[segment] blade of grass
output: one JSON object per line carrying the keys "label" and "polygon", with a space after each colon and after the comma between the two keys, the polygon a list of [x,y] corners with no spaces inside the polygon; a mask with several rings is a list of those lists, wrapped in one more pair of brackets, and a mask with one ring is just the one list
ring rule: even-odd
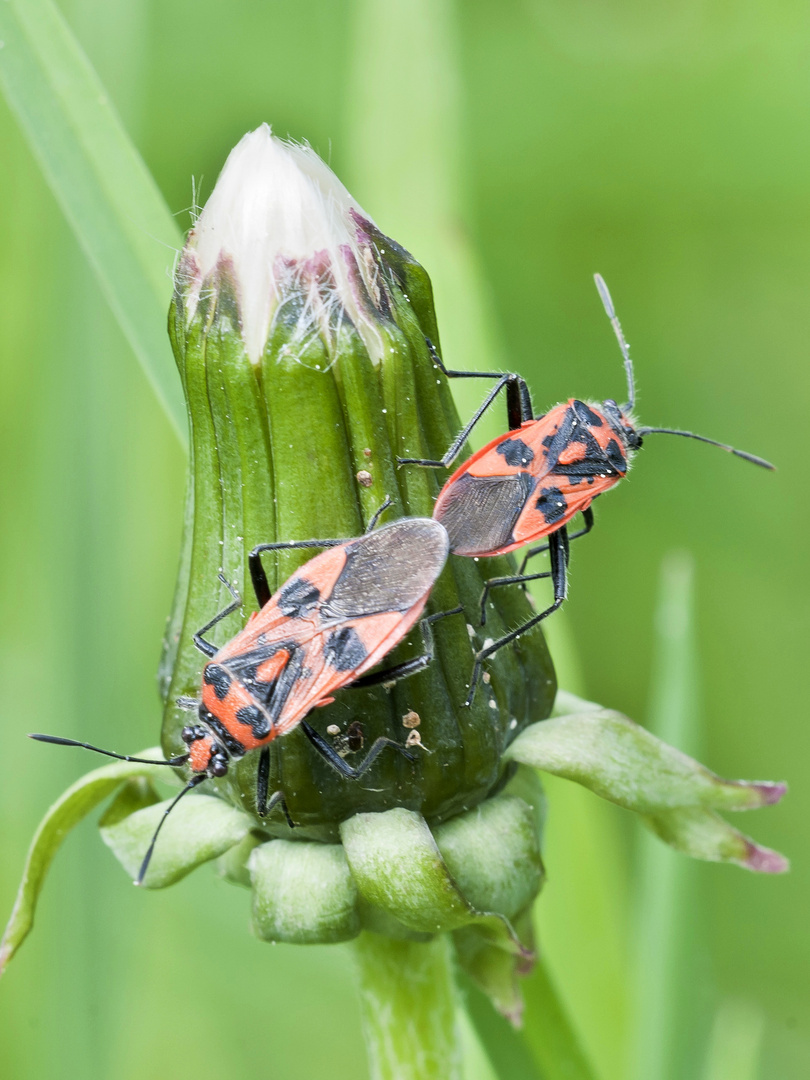
{"label": "blade of grass", "polygon": [[472,1022],[476,1035],[496,1076],[503,1080],[548,1080],[546,1073],[540,1069],[522,1035],[514,1029],[511,1023],[498,1013],[484,993],[465,976],[460,974],[459,981],[463,988],[467,1014]]}
{"label": "blade of grass", "polygon": [[[464,227],[466,196],[460,134],[463,129],[460,46],[456,12],[450,0],[354,0],[354,51],[348,103],[349,186],[385,232],[411,251],[431,275],[441,333],[440,346],[450,366],[493,370],[501,366],[500,343],[483,265]],[[484,389],[478,380],[453,380],[452,389],[461,414],[466,417],[479,405]],[[477,437],[485,442],[501,430],[504,414],[493,408],[477,429]],[[406,77],[391,79],[392,56]]]}
{"label": "blade of grass", "polygon": [[[595,1080],[596,1074],[592,1071],[581,1047],[580,1042],[541,956],[530,977],[524,981],[522,988],[525,1000],[524,1029],[524,1038],[541,1070],[541,1075],[548,1080]],[[515,1080],[522,1080],[522,1074],[517,1074]]]}
{"label": "blade of grass", "polygon": [[721,1003],[714,1021],[703,1080],[757,1080],[765,1025],[765,1020],[761,1009],[746,1002],[730,999]]}
{"label": "blade of grass", "polygon": [[[682,1072],[684,1062],[693,1056],[695,1041],[703,1036],[699,1025],[683,1024],[690,998],[695,998],[696,988],[690,984],[692,912],[694,908],[694,867],[650,836],[639,833],[636,909],[635,1039],[633,1076],[638,1080],[669,1080],[694,1073]],[[655,632],[657,653],[651,696],[649,728],[662,739],[690,754],[696,751],[698,721],[693,620],[693,564],[688,554],[672,553],[663,563]]]}
{"label": "blade of grass", "polygon": [[[535,925],[548,967],[563,1000],[572,1009],[587,1057],[598,1065],[598,1074],[606,1080],[627,1080],[628,1041],[631,1021],[628,961],[628,907],[630,892],[627,852],[623,839],[620,812],[572,782],[543,774],[550,807],[543,850],[550,878],[535,910]],[[587,694],[587,683],[577,651],[567,614],[564,610],[548,623],[545,631],[555,663],[559,686],[577,694]],[[532,592],[537,604],[547,604],[545,593],[540,588]]]}
{"label": "blade of grass", "polygon": [[61,14],[50,0],[8,0],[0,5],[0,84],[54,194],[96,274],[104,294],[180,439],[186,439],[186,419],[180,383],[173,363],[165,326],[171,287],[171,266],[183,238],[143,161],[120,123],[102,84]]}

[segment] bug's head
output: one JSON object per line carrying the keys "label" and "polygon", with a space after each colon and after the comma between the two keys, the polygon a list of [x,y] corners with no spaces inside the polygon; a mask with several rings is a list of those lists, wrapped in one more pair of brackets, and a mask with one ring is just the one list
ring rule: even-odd
{"label": "bug's head", "polygon": [[613,399],[606,399],[602,405],[602,411],[616,434],[620,437],[628,451],[635,451],[643,445],[643,439],[636,429],[630,414],[629,407],[622,408]]}
{"label": "bug's head", "polygon": [[221,777],[227,775],[230,757],[225,747],[215,737],[207,725],[203,722],[199,724],[188,725],[183,728],[181,737],[188,747],[189,758],[188,763],[194,773],[205,773],[210,777]]}

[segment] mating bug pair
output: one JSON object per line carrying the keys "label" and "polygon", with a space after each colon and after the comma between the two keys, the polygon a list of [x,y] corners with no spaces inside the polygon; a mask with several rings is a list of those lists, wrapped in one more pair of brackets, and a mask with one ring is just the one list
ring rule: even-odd
{"label": "mating bug pair", "polygon": [[[647,434],[670,433],[709,442],[764,467],[773,468],[762,459],[690,432],[635,426],[631,415],[635,397],[632,363],[606,286],[598,274],[595,282],[623,352],[629,401],[621,407],[610,399],[598,405],[571,398],[535,420],[527,385],[520,375],[447,370],[429,342],[434,363],[446,376],[495,378],[495,385],[441,460],[400,459],[401,464],[446,468],[458,456],[472,429],[505,388],[510,430],[470,457],[446,482],[436,502],[432,518],[406,518],[374,531],[385,502],[362,537],[349,540],[303,540],[259,545],[249,556],[249,570],[260,609],[237,636],[218,651],[204,636],[215,624],[238,608],[242,601],[229,585],[234,601],[194,636],[195,645],[209,658],[203,669],[200,701],[182,699],[180,704],[198,712],[198,721],[182,730],[189,752],[159,764],[188,765],[194,775],[166,810],[145,856],[137,880],[142,882],[162,823],[179,799],[207,778],[226,775],[230,761],[258,749],[257,807],[263,816],[278,804],[286,811],[282,792],[269,793],[269,743],[300,725],[314,749],[348,780],[362,776],[387,745],[411,760],[408,748],[388,738],[377,739],[360,765],[352,768],[305,719],[311,709],[329,703],[338,689],[390,681],[422,670],[432,657],[430,623],[459,609],[422,619],[425,653],[386,671],[370,671],[414,628],[449,554],[473,557],[499,555],[547,538],[545,543],[528,549],[518,574],[487,581],[481,603],[481,623],[485,621],[487,596],[492,588],[551,577],[554,603],[476,654],[467,703],[471,703],[486,659],[555,611],[566,597],[570,540],[589,532],[594,522],[590,503],[625,476],[632,455]],[[261,559],[262,551],[318,547],[327,549],[304,565],[271,597]],[[526,574],[526,562],[548,549],[550,570]],[[578,512],[583,515],[583,528],[569,537],[567,525]],[[36,734],[37,739],[99,750],[87,744]]]}

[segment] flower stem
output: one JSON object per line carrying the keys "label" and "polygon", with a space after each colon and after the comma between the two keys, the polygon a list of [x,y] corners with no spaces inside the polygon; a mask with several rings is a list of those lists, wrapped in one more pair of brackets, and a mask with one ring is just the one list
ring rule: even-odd
{"label": "flower stem", "polygon": [[460,1054],[455,1023],[456,995],[452,967],[452,950],[447,935],[441,935],[427,943],[389,939],[366,931],[353,943],[359,969],[362,1014],[372,1080],[460,1080]]}

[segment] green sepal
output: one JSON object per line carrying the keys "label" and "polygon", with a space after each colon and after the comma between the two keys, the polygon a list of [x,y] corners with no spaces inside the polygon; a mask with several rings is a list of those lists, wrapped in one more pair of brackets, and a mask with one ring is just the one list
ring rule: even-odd
{"label": "green sepal", "polygon": [[[52,859],[68,833],[107,797],[132,777],[149,777],[165,779],[166,767],[139,764],[132,762],[116,762],[86,774],[70,787],[64,793],[47,811],[38,828],[30,845],[22,878],[11,915],[0,944],[0,974],[27,936],[33,925],[37,901]],[[151,747],[136,756],[161,759],[162,753],[159,747]]]}
{"label": "green sepal", "polygon": [[487,996],[494,1007],[517,1029],[521,1026],[524,1005],[518,982],[518,969],[520,964],[525,963],[522,959],[499,948],[475,926],[468,926],[452,932],[458,965]]}
{"label": "green sepal", "polygon": [[680,852],[701,860],[732,863],[754,872],[765,873],[783,873],[789,871],[789,861],[778,852],[760,845],[731,826],[714,811],[692,807],[666,811],[653,815],[642,817],[642,821],[662,840]]}
{"label": "green sepal", "polygon": [[506,751],[504,757],[580,783],[604,798],[639,813],[649,813],[689,806],[725,810],[744,810],[762,807],[779,801],[787,788],[781,783],[722,779],[690,757],[664,742],[622,714],[567,695],[558,695],[567,709],[576,709],[531,726],[521,733]]}
{"label": "green sepal", "polygon": [[262,836],[256,829],[246,835],[241,842],[221,855],[217,861],[217,872],[225,880],[249,889],[252,885],[250,871],[248,865],[251,854],[256,847],[267,841],[267,836]]}
{"label": "green sepal", "polygon": [[341,845],[278,839],[255,847],[248,861],[253,890],[252,923],[256,936],[265,941],[303,944],[340,942],[352,939],[360,932],[360,920],[357,908],[357,889]]}
{"label": "green sepal", "polygon": [[99,820],[99,828],[111,827],[116,825],[137,811],[146,807],[157,804],[162,800],[149,778],[143,777],[134,777],[126,782],[113,799]]}
{"label": "green sepal", "polygon": [[[253,825],[250,818],[221,799],[207,795],[187,794],[176,806],[165,820],[143,883],[144,887],[155,889],[170,885],[183,878],[198,866],[219,856],[242,841]],[[134,811],[114,824],[101,825],[101,837],[131,877],[135,878],[157,827],[172,800],[166,800]]]}
{"label": "green sepal", "polygon": [[358,894],[358,909],[363,930],[367,930],[379,935],[397,940],[420,942],[424,943],[433,939],[435,935],[430,933],[417,931],[406,925],[389,912],[368,902],[362,894]]}
{"label": "green sepal", "polygon": [[[403,808],[396,808],[381,814],[358,814],[341,825],[341,835],[348,862],[360,893],[369,904],[384,911],[412,930],[428,934],[440,933],[476,923],[502,948],[519,953],[525,951],[507,917],[501,912],[477,909],[464,895],[447,868],[436,840],[421,815]],[[472,859],[480,841],[474,838],[475,829],[455,832],[447,846],[452,858],[462,859],[466,847]],[[496,893],[487,874],[480,883],[472,873],[467,884],[483,898]],[[480,809],[464,816],[477,819]]]}
{"label": "green sepal", "polygon": [[725,822],[715,810],[737,811],[758,808],[778,802],[786,791],[785,783],[725,780],[621,714],[560,690],[551,719],[531,725],[509,747],[503,757],[578,782],[600,796],[641,815],[645,824],[661,839],[682,853],[701,860],[731,862],[756,872],[779,873],[788,870],[788,861],[780,854],[759,845]]}
{"label": "green sepal", "polygon": [[487,800],[465,814],[457,816],[434,830],[434,838],[447,870],[462,896],[473,910],[497,912],[511,919],[533,901],[540,889],[543,879],[543,867],[534,809],[517,796],[505,793]]}

